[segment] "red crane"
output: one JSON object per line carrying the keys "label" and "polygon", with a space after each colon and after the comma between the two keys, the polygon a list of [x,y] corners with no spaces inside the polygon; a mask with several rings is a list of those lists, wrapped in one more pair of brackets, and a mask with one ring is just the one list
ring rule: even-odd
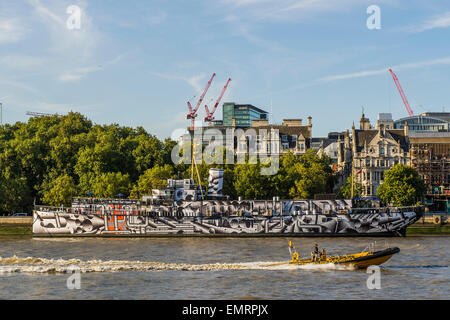
{"label": "red crane", "polygon": [[208,82],[201,96],[200,97],[198,102],[195,108],[193,110],[189,100],[187,103],[189,111],[190,112],[186,115],[186,119],[191,119],[191,130],[194,130],[195,117],[196,119],[198,109],[204,98],[212,82],[212,81],[216,74],[214,73]]}
{"label": "red crane", "polygon": [[391,74],[393,78],[398,90],[400,94],[404,104],[410,117],[413,117],[413,112],[403,91],[399,81],[397,77],[392,70],[392,69],[389,68],[388,70]]}
{"label": "red crane", "polygon": [[205,118],[204,119],[205,122],[210,122],[214,119],[213,115],[215,112],[226,90],[231,80],[231,78],[230,77],[222,90],[222,91],[213,108],[211,112],[209,110],[206,104],[205,106],[206,114],[207,114]]}

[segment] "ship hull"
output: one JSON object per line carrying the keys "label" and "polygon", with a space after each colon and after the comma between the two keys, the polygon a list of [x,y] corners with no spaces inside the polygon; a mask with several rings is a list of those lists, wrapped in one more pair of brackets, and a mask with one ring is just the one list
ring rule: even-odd
{"label": "ship hull", "polygon": [[418,220],[421,216],[421,212],[417,210],[398,210],[394,212],[376,212],[372,211],[356,213],[317,212],[313,214],[302,210],[300,206],[286,201],[279,203],[284,208],[289,207],[295,210],[277,210],[276,204],[270,208],[270,201],[265,202],[266,210],[261,209],[261,202],[246,201],[245,207],[230,201],[227,208],[209,205],[209,207],[203,203],[198,206],[195,202],[179,203],[175,206],[154,205],[145,207],[131,204],[127,206],[97,203],[88,207],[76,206],[63,210],[55,208],[37,207],[34,213],[33,234],[37,236],[223,236],[238,237],[275,236],[404,236],[407,227]]}

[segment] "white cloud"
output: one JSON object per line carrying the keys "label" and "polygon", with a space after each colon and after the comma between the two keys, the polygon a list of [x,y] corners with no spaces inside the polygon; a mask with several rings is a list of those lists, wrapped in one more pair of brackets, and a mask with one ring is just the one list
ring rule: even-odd
{"label": "white cloud", "polygon": [[52,20],[52,21],[57,23],[61,25],[64,25],[64,20],[60,17],[55,14],[50,10],[42,5],[39,0],[28,0],[31,5],[36,9],[36,11],[41,17]]}
{"label": "white cloud", "polygon": [[202,92],[203,91],[205,84],[201,81],[203,80],[205,76],[203,73],[201,74],[194,75],[190,77],[179,76],[175,75],[168,74],[155,72],[150,73],[161,78],[172,80],[181,80],[186,82],[194,88],[197,94]]}
{"label": "white cloud", "polygon": [[59,76],[59,80],[63,82],[70,82],[79,80],[83,78],[90,73],[102,70],[103,68],[100,66],[90,66],[88,67],[83,67],[63,74]]}
{"label": "white cloud", "polygon": [[35,95],[38,96],[42,97],[42,96],[41,92],[33,87],[30,86],[23,83],[7,79],[1,79],[0,77],[0,84],[1,84],[12,87],[18,88],[22,91],[26,91]]}
{"label": "white cloud", "polygon": [[[336,75],[326,76],[319,79],[316,81],[323,82],[328,82],[332,81],[348,79],[353,78],[357,78],[383,74],[387,72],[388,67],[385,68],[372,70],[361,71],[352,73]],[[412,69],[430,66],[441,65],[450,65],[450,57],[446,57],[442,58],[435,59],[422,61],[397,65],[390,67],[394,70],[403,70]]]}
{"label": "white cloud", "polygon": [[17,42],[23,39],[29,30],[27,26],[20,19],[16,18],[0,18],[0,44],[7,43],[12,43]]}
{"label": "white cloud", "polygon": [[415,31],[420,32],[437,28],[445,28],[450,27],[450,11],[449,11],[442,14],[436,15],[424,21],[421,26],[417,28],[413,28]]}
{"label": "white cloud", "polygon": [[115,58],[109,61],[108,61],[102,65],[96,65],[77,68],[74,70],[66,72],[59,76],[59,80],[63,82],[70,82],[77,81],[83,78],[89,74],[93,72],[101,71],[102,70],[106,68],[119,62],[124,56],[125,55],[120,55]]}
{"label": "white cloud", "polygon": [[66,11],[68,5],[58,1],[51,2],[45,6],[38,0],[28,0],[28,3],[33,7],[39,22],[43,24],[48,28],[51,41],[51,45],[48,49],[60,55],[66,56],[68,59],[75,60],[88,59],[94,55],[96,49],[101,42],[103,37],[101,33],[96,28],[91,17],[87,14],[87,4],[79,5],[81,12],[81,18],[80,29],[75,29],[71,30],[67,28],[66,21],[69,17]]}

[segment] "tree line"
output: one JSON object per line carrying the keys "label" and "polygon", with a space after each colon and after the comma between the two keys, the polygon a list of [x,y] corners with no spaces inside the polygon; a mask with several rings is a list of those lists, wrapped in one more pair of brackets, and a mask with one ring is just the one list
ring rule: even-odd
{"label": "tree line", "polygon": [[[167,178],[190,178],[190,165],[172,163],[171,154],[176,142],[170,139],[161,140],[141,127],[133,128],[116,124],[106,125],[93,124],[89,119],[79,113],[72,112],[63,116],[54,116],[32,117],[26,123],[20,122],[0,126],[0,212],[7,213],[31,210],[34,203],[59,206],[70,205],[72,197],[90,195],[107,198],[120,196],[138,198],[151,193],[152,188],[165,188]],[[202,184],[207,185],[208,172],[210,167],[219,167],[224,169],[224,193],[233,198],[240,196],[249,199],[271,199],[275,194],[281,198],[312,198],[315,193],[323,193],[331,191],[334,182],[332,172],[329,166],[331,159],[325,156],[320,158],[312,149],[302,156],[295,156],[289,153],[280,157],[280,166],[278,174],[270,176],[260,175],[260,163],[253,164],[249,163],[232,165],[208,165],[202,162],[197,165]]]}

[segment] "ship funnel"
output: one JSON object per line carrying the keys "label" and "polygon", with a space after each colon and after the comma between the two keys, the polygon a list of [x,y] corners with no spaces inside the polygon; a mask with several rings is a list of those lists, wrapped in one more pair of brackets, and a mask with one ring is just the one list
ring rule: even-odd
{"label": "ship funnel", "polygon": [[209,170],[208,187],[208,196],[222,196],[223,180],[223,169],[212,168]]}

